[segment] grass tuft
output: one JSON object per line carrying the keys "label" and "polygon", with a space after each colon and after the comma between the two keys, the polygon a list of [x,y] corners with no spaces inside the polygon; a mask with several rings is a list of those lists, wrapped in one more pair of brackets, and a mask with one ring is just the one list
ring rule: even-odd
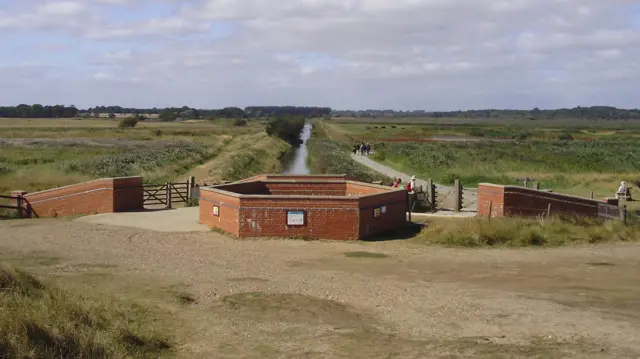
{"label": "grass tuft", "polygon": [[28,273],[2,264],[0,268],[0,334],[0,358],[41,358],[45,359],[64,358],[159,358],[172,354],[172,346],[170,340],[158,334],[144,329],[126,309],[96,298],[91,298],[54,286],[47,285]]}
{"label": "grass tuft", "polygon": [[604,222],[582,218],[571,220],[558,218],[542,219],[508,218],[497,218],[439,219],[427,222],[426,228],[418,235],[418,239],[427,243],[450,246],[471,247],[499,246],[512,247],[547,246],[559,246],[573,244],[597,243],[619,241],[637,241],[640,237],[640,226],[636,225],[624,226],[619,222],[611,221]]}
{"label": "grass tuft", "polygon": [[390,257],[388,255],[381,253],[370,252],[362,251],[355,251],[353,252],[349,252],[345,253],[345,256],[351,258],[373,258],[378,259]]}

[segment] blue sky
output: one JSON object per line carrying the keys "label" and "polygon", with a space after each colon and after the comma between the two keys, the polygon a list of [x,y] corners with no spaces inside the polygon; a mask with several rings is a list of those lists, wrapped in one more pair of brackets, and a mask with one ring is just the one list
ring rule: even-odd
{"label": "blue sky", "polygon": [[251,0],[84,0],[0,0],[0,38],[6,50],[0,58],[0,76],[13,87],[0,89],[0,105],[20,103],[72,103],[84,107],[106,104],[119,104],[138,107],[185,105],[198,107],[245,106],[260,104],[287,105],[323,105],[339,108],[385,108],[443,110],[473,108],[542,108],[602,105],[640,108],[634,90],[640,78],[640,3],[623,0],[520,0],[516,2],[456,0],[446,2],[398,0],[392,3],[375,0],[319,0],[315,2]]}

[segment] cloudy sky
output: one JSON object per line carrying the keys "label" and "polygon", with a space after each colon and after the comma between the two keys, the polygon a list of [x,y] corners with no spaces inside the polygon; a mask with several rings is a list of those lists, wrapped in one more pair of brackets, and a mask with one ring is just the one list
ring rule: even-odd
{"label": "cloudy sky", "polygon": [[599,105],[640,108],[640,0],[154,0],[0,0],[0,79],[0,106],[22,103],[63,104],[84,107],[109,104],[138,107],[189,106],[203,108],[258,105],[317,105],[345,109],[380,108],[442,110],[480,108],[545,108]]}

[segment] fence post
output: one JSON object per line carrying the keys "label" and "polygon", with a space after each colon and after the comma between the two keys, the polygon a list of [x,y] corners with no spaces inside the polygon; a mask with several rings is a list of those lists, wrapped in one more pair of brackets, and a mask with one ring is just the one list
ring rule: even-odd
{"label": "fence post", "polygon": [[16,198],[17,206],[18,218],[22,218],[23,203],[23,199],[22,195],[18,195]]}
{"label": "fence post", "polygon": [[488,215],[488,219],[490,220],[492,216],[492,201],[489,202]]}
{"label": "fence post", "polygon": [[190,177],[187,184],[187,199],[190,199],[192,195],[192,191],[195,186],[195,176],[190,176]]}
{"label": "fence post", "polygon": [[171,182],[167,182],[169,183],[166,183],[166,199],[167,201],[166,208],[170,209],[171,207],[172,209],[172,189]]}
{"label": "fence post", "polygon": [[540,186],[539,182],[536,182],[535,187],[536,190],[540,190]]}
{"label": "fence post", "polygon": [[590,198],[593,199],[594,199],[594,193],[592,190],[591,193]]}
{"label": "fence post", "polygon": [[460,181],[460,179],[455,179],[454,184],[454,211],[456,212],[460,212],[462,207],[462,187]]}
{"label": "fence post", "polygon": [[627,206],[625,205],[621,208],[620,213],[620,219],[622,224],[625,225],[626,225],[627,219]]}
{"label": "fence post", "polygon": [[408,219],[410,223],[412,219],[411,213],[412,201],[411,196],[408,191],[406,193],[407,197],[407,201],[408,209],[407,208],[408,215]]}

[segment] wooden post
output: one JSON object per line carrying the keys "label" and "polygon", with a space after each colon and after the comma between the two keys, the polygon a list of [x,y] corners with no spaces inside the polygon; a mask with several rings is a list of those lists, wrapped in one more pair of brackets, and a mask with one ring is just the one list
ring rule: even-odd
{"label": "wooden post", "polygon": [[437,206],[435,190],[433,183],[433,179],[428,179],[427,182],[427,195],[428,193],[427,200],[435,210]]}
{"label": "wooden post", "polygon": [[524,181],[524,187],[527,188],[527,178],[525,178]]}
{"label": "wooden post", "polygon": [[18,218],[22,218],[23,204],[23,199],[22,195],[18,195],[16,198],[17,206]]}
{"label": "wooden post", "polygon": [[454,211],[456,212],[460,212],[462,207],[462,187],[460,181],[460,179],[455,179],[454,184]]}
{"label": "wooden post", "polygon": [[625,205],[621,208],[620,213],[620,219],[622,224],[625,225],[626,225],[627,221],[627,206]]}
{"label": "wooden post", "polygon": [[539,182],[536,182],[535,187],[536,190],[540,190],[540,186]]}
{"label": "wooden post", "polygon": [[550,202],[548,203],[547,214],[546,212],[547,216],[545,217],[550,218],[551,210],[551,204]]}
{"label": "wooden post", "polygon": [[594,199],[594,193],[595,192],[591,191],[590,198],[593,199]]}
{"label": "wooden post", "polygon": [[195,186],[195,178],[194,176],[190,176],[187,186],[187,199],[190,199],[192,195],[192,191]]}
{"label": "wooden post", "polygon": [[412,221],[411,210],[412,206],[411,202],[412,202],[411,196],[408,191],[407,194],[407,198],[408,210],[408,219],[410,223]]}
{"label": "wooden post", "polygon": [[166,208],[170,209],[171,207],[172,209],[172,189],[171,182],[168,182],[166,185],[166,199],[167,201]]}
{"label": "wooden post", "polygon": [[488,215],[488,219],[490,220],[492,216],[492,201],[489,202]]}

